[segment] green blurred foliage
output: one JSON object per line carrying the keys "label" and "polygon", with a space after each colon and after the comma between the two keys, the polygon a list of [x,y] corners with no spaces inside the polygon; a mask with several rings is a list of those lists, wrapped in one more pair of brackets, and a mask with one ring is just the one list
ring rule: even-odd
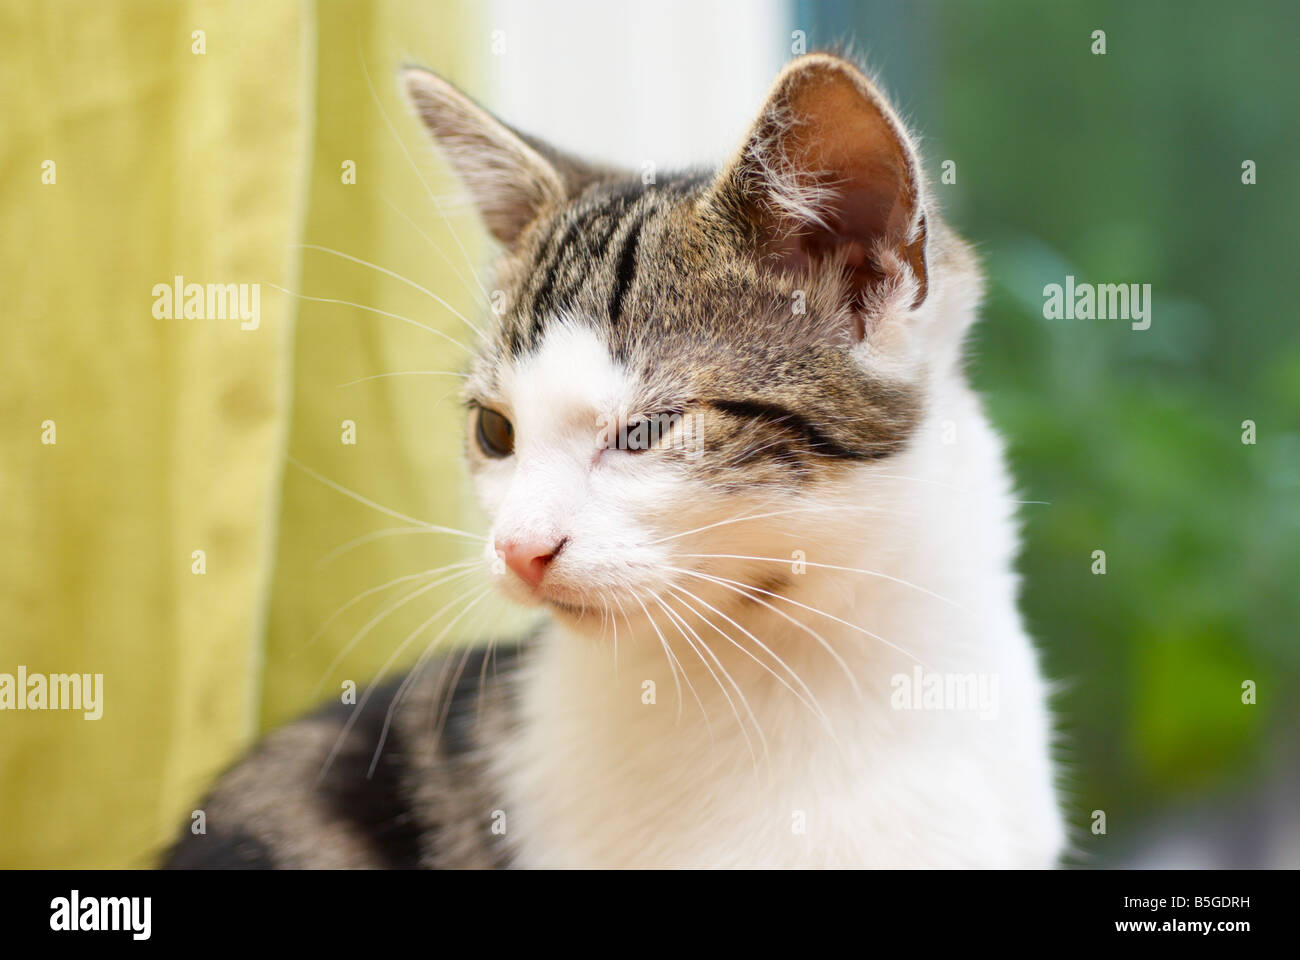
{"label": "green blurred foliage", "polygon": [[[1086,826],[1088,810],[1104,808],[1112,825],[1264,779],[1282,741],[1297,730],[1300,669],[1300,346],[1292,281],[1300,198],[1296,188],[1299,6],[1291,2],[983,3],[798,3],[794,16],[813,48],[852,43],[920,131],[934,191],[948,218],[981,252],[989,282],[983,319],[971,343],[970,371],[1007,439],[1022,498],[1048,504],[1024,506],[1024,610],[1062,692],[1059,703],[1073,824]],[[1124,320],[1044,320],[1043,287],[1071,274],[1082,283],[1151,283],[1154,306],[1150,330],[1134,332]],[[1249,678],[1258,684],[1258,706],[1243,706],[1241,684]],[[940,183],[941,163],[956,160],[957,183]],[[1093,576],[1091,554],[1106,551],[1107,575]],[[1257,444],[1242,444],[1242,421],[1257,424]],[[1106,31],[1106,55],[1092,54],[1092,32]],[[1241,183],[1245,159],[1257,164],[1257,185]]]}

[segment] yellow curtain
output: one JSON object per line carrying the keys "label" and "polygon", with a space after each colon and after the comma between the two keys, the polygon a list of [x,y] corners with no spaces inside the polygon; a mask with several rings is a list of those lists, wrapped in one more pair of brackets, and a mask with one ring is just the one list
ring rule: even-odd
{"label": "yellow curtain", "polygon": [[[333,610],[367,587],[471,555],[472,541],[389,530],[408,525],[339,492],[339,486],[402,515],[463,527],[454,376],[403,375],[343,383],[390,372],[457,370],[462,350],[412,323],[313,297],[350,301],[417,321],[465,343],[468,329],[451,311],[473,318],[484,298],[474,277],[483,241],[464,214],[443,219],[451,186],[396,93],[395,66],[409,55],[475,89],[471,68],[482,52],[460,3],[33,2],[0,0],[0,477],[0,674],[103,674],[101,719],[66,710],[0,711],[0,866],[145,866],[185,822],[207,783],[259,734],[354,680],[364,686],[430,609],[424,596],[337,658],[352,636],[407,584],[368,595],[330,623]],[[404,276],[447,301],[447,308],[392,275],[304,245],[324,246]],[[192,313],[163,290],[201,284]],[[249,311],[234,314],[213,297],[242,295]],[[396,670],[421,652],[417,643],[390,663]],[[345,554],[334,548],[368,536]]]}

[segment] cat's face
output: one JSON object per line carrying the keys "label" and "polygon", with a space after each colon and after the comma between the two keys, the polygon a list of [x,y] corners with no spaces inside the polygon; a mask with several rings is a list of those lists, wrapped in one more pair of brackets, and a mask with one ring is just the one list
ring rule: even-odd
{"label": "cat's face", "polygon": [[466,385],[468,456],[480,500],[493,522],[487,553],[503,589],[519,601],[544,603],[573,624],[598,625],[611,615],[636,620],[669,591],[677,604],[724,611],[751,600],[738,586],[779,593],[798,550],[857,534],[854,478],[905,451],[924,413],[926,358],[917,333],[930,289],[925,213],[915,153],[892,112],[856,68],[832,57],[810,57],[784,71],[740,153],[719,174],[661,178],[657,184],[579,163],[510,131],[436,77],[418,71],[406,75],[413,100],[462,175],[505,251],[497,273],[502,293]]}

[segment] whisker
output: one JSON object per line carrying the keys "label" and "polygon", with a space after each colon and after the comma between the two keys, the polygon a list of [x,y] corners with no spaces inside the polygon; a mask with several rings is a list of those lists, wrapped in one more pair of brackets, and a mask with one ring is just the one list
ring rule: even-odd
{"label": "whisker", "polygon": [[[891,581],[918,591],[946,603],[963,612],[973,616],[972,611],[952,600],[909,581],[876,571],[803,560],[799,562],[806,566],[867,575]],[[788,559],[726,554],[683,554],[684,557],[710,559],[731,559],[761,562],[773,562],[788,565],[794,562]]]}
{"label": "whisker", "polygon": [[434,193],[425,180],[404,142],[398,134],[376,91],[358,39],[358,54],[370,94],[389,130],[429,197],[460,250],[465,262],[486,300],[490,300],[490,296],[474,268],[473,264],[459,237]]}
{"label": "whisker", "polygon": [[308,243],[300,243],[293,246],[325,253],[356,263],[391,277],[426,295],[464,323],[479,336],[483,336],[483,331],[448,302],[427,288],[394,271],[359,257],[323,245]]}
{"label": "whisker", "polygon": [[392,613],[414,600],[437,587],[469,575],[474,572],[471,568],[447,575],[406,594],[383,609],[368,621],[336,655],[331,661],[314,690],[314,695],[318,694],[325,683],[354,647],[379,624]]}
{"label": "whisker", "polygon": [[377,586],[366,589],[335,610],[304,646],[293,653],[290,658],[296,657],[312,647],[319,640],[338,617],[365,598],[399,583],[432,576],[447,570],[470,566],[478,563],[478,561],[466,561],[395,578]]}
{"label": "whisker", "polygon": [[715,522],[665,537],[647,542],[648,547],[678,539],[690,535],[730,524],[753,520],[772,518],[807,511],[817,511],[833,512],[842,509],[839,504],[810,504],[771,512],[731,518]]}
{"label": "whisker", "polygon": [[350,387],[360,383],[389,377],[402,376],[450,376],[468,379],[468,374],[455,371],[397,371],[367,376],[338,384],[338,388]]}
{"label": "whisker", "polygon": [[348,717],[322,767],[317,783],[325,776],[380,681],[398,658],[416,637],[454,604],[465,598],[461,596],[448,603],[411,633],[387,658]]}
{"label": "whisker", "polygon": [[[831,724],[828,716],[806,684],[790,666],[756,637],[729,617],[692,592],[682,587],[677,587],[671,591],[681,603],[704,622],[766,670],[829,728]],[[688,595],[741,630],[747,635],[779,665],[789,673],[807,694],[807,699],[778,674],[766,663],[753,654],[701,613],[683,597],[678,594],[678,590]]]}
{"label": "whisker", "polygon": [[381,513],[425,529],[430,532],[444,533],[468,537],[486,543],[487,537],[429,523],[383,506],[350,490],[311,468],[291,455],[286,458],[288,462],[323,484],[352,499]]}
{"label": "whisker", "polygon": [[[765,760],[770,767],[770,757],[765,737],[759,724],[740,688],[718,659],[689,624],[660,597],[655,597],[655,601],[672,620],[685,641],[697,655],[717,685],[733,711],[739,729],[747,744],[757,775],[758,769],[758,760],[752,742],[739,711],[723,683],[711,666],[701,650],[708,652],[740,698],[748,715],[753,723],[762,743]],[[689,630],[699,642],[698,648],[684,630]]]}
{"label": "whisker", "polygon": [[[317,563],[317,570],[322,569],[344,554],[366,543],[391,536],[450,532],[450,527],[446,530],[432,530],[422,526],[403,526],[384,528],[355,538],[334,549]],[[460,535],[477,539],[478,535],[465,531],[459,531]]]}
{"label": "whisker", "polygon": [[[367,779],[371,778],[378,762],[395,714],[410,687],[418,676],[440,642],[473,607],[492,591],[491,585],[481,589],[474,597],[440,632],[426,647],[412,669],[407,673],[390,703],[367,774]],[[409,641],[448,608],[444,607],[413,634]],[[461,663],[462,670],[472,646],[467,645]],[[444,721],[450,706],[450,697],[447,697],[443,715]],[[452,684],[453,689],[459,678],[459,672]],[[441,724],[436,739],[440,739],[441,731]],[[464,600],[463,596],[457,600]]]}
{"label": "whisker", "polygon": [[[677,715],[676,722],[680,725],[683,709],[683,700],[681,684],[678,674],[678,668],[680,664],[645,604],[639,597],[633,595],[643,610],[648,621],[658,637],[665,653],[675,685],[677,697]],[[689,677],[684,677],[704,717],[706,726],[710,731],[710,739],[712,739],[712,734],[708,716],[703,704],[690,681]]]}
{"label": "whisker", "polygon": [[[432,710],[430,714],[429,737],[435,741],[440,741],[450,711],[451,699],[459,682],[470,655],[478,647],[472,643],[464,643],[460,662],[450,683],[446,683],[451,655],[444,659],[435,682],[431,702],[441,716],[441,720],[435,720]],[[480,672],[480,683],[477,710],[480,719],[483,702],[483,684],[485,680],[488,659],[491,655],[495,665],[494,648],[495,639],[490,639],[486,647]],[[441,637],[448,633],[456,621],[452,621],[442,634],[428,645],[412,671],[413,675],[421,674],[427,667],[429,659]],[[493,588],[490,584],[456,617],[457,621],[489,594]],[[484,619],[480,615],[475,621],[475,630],[461,631],[466,636],[473,636]]]}
{"label": "whisker", "polygon": [[[455,690],[459,684],[470,655],[475,647],[467,644],[456,669],[447,685],[443,687],[440,676],[438,685],[440,692],[441,707],[440,715],[433,732],[433,738],[434,742],[440,742],[448,719]],[[444,663],[444,671],[446,663],[450,663],[450,656]]]}
{"label": "whisker", "polygon": [[408,225],[423,237],[457,278],[466,291],[473,297],[477,298],[479,294],[473,289],[458,268],[451,261],[439,245],[421,228],[415,223],[416,222],[384,194],[383,199],[392,210],[405,220]]}
{"label": "whisker", "polygon": [[610,614],[610,608],[607,599],[600,597],[601,607],[601,621],[599,629],[599,636],[601,641],[604,641],[608,625]]}
{"label": "whisker", "polygon": [[[736,581],[683,568],[669,567],[674,571],[726,587],[765,607],[795,626],[812,636],[832,658],[844,673],[858,699],[863,696],[856,677],[842,657],[822,635],[811,627],[759,598],[736,589],[740,587],[769,594],[774,597],[788,598]],[[716,612],[725,617],[726,613]]]}
{"label": "whisker", "polygon": [[483,658],[479,676],[479,683],[476,714],[476,723],[482,723],[485,698],[489,658],[494,658],[497,639],[494,635],[489,638]]}
{"label": "whisker", "polygon": [[[618,638],[617,619],[611,616],[611,621],[613,628],[613,640],[615,675],[616,680],[619,674]],[[622,605],[621,599],[615,594],[614,600],[630,631],[631,627],[625,610]]]}
{"label": "whisker", "polygon": [[261,281],[262,284],[299,299],[314,302],[344,305],[379,315],[403,321],[442,338],[457,346],[471,356],[475,352],[460,341],[441,330],[399,314],[344,299],[312,296],[296,292],[269,281]]}
{"label": "whisker", "polygon": [[[909,651],[865,628],[822,610],[800,602],[782,594],[776,593],[726,578],[682,570],[684,572],[725,585],[733,585],[780,599],[806,610],[824,616],[874,639],[905,655],[925,668],[925,663]],[[749,597],[755,601],[778,613],[782,612],[755,597]],[[797,621],[791,620],[795,624],[809,629]],[[854,678],[855,690],[857,686]]]}

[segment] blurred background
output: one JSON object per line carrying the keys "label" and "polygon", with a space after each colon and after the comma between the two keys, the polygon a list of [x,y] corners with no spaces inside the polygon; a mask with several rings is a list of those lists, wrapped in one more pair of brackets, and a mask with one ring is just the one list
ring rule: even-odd
{"label": "blurred background", "polygon": [[[147,866],[186,820],[209,781],[259,734],[340,690],[414,661],[401,642],[435,608],[466,596],[464,578],[412,598],[413,575],[473,556],[474,540],[419,531],[411,519],[479,531],[459,462],[462,427],[454,393],[464,352],[407,319],[461,340],[488,297],[488,243],[396,92],[397,65],[415,60],[442,72],[510,122],[577,152],[639,168],[719,160],[736,144],[779,66],[800,50],[847,46],[871,66],[919,133],[937,202],[983,256],[990,287],[969,368],[1012,452],[1024,508],[1024,609],[1060,691],[1061,747],[1077,866],[1300,866],[1300,341],[1294,300],[1299,8],[1289,1],[1045,4],[1034,2],[525,2],[100,2],[0,0],[0,671],[103,673],[103,719],[62,712],[0,712],[0,867]],[[1071,276],[1090,283],[1150,283],[1151,329],[1135,332],[1125,320],[1044,320],[1043,287]],[[156,318],[153,287],[184,282],[260,284],[260,320]],[[470,638],[517,628],[520,621],[480,606],[460,623]]]}

